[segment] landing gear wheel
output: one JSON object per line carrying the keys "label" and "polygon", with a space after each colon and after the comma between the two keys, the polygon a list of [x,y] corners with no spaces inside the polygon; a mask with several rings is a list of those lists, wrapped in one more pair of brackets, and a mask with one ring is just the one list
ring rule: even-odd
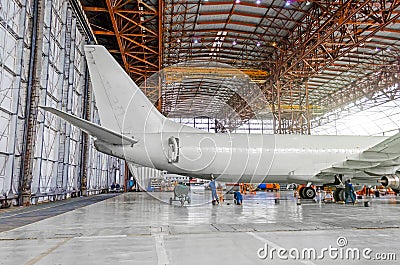
{"label": "landing gear wheel", "polygon": [[170,206],[171,205],[173,200],[172,197],[170,197],[169,202]]}
{"label": "landing gear wheel", "polygon": [[191,202],[191,199],[188,195],[187,199],[186,199],[188,204],[192,203]]}
{"label": "landing gear wheel", "polygon": [[301,187],[299,190],[299,194],[300,198],[304,199],[304,194],[303,196],[304,188],[306,187]]}
{"label": "landing gear wheel", "polygon": [[314,188],[310,187],[304,187],[300,189],[300,195],[302,199],[314,199],[316,195],[316,192]]}
{"label": "landing gear wheel", "polygon": [[345,201],[345,190],[342,188],[338,188],[334,191],[333,196],[336,202],[343,201]]}

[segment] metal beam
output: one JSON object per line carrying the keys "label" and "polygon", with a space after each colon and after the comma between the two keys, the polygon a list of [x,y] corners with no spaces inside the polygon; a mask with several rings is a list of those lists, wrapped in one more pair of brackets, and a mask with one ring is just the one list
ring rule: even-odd
{"label": "metal beam", "polygon": [[119,28],[116,19],[114,9],[114,0],[112,4],[111,0],[106,0],[108,12],[109,12],[112,24],[114,30],[121,56],[122,56],[123,64],[126,71],[130,70],[129,69],[129,66],[127,62],[125,52],[125,48],[121,40],[121,38]]}

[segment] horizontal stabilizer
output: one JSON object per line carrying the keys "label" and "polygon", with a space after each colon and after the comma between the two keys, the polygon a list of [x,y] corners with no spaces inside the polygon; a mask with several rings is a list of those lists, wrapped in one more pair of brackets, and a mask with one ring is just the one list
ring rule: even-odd
{"label": "horizontal stabilizer", "polygon": [[120,145],[132,145],[138,142],[138,140],[129,137],[113,131],[105,128],[101,126],[80,118],[62,111],[56,109],[51,107],[41,106],[39,107],[54,114],[60,117],[74,125],[78,127],[90,135],[96,138],[101,141],[111,144]]}

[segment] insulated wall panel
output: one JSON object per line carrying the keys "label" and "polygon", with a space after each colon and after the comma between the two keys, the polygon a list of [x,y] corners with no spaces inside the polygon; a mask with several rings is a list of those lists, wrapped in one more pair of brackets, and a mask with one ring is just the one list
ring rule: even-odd
{"label": "insulated wall panel", "polygon": [[[90,146],[88,166],[88,191],[94,192],[109,186],[113,183],[120,183],[120,185],[124,185],[123,181],[125,172],[124,168],[124,164],[118,159],[108,156],[97,151],[94,147],[94,143],[93,139],[90,139]],[[100,123],[98,116],[97,110],[94,106],[94,101],[92,106],[92,118],[93,122]]]}
{"label": "insulated wall panel", "polygon": [[28,24],[27,14],[30,10],[26,8],[28,1],[4,0],[0,0],[0,197],[7,195],[11,196],[18,192],[21,145],[21,141],[23,130],[23,111],[25,106],[24,99],[26,87],[28,58],[29,51],[26,47],[30,44],[30,35],[26,28]]}
{"label": "insulated wall panel", "polygon": [[[44,33],[43,54],[45,54],[42,66],[42,79],[40,100],[41,104],[55,107],[82,118],[85,86],[86,64],[84,57],[84,46],[86,42],[86,38],[79,29],[79,23],[67,0],[48,1],[46,3]],[[82,160],[81,152],[83,151],[81,141],[82,134],[81,130],[49,113],[41,112],[37,128],[37,142],[42,144],[35,151],[34,178],[32,189],[35,194],[68,193],[80,190],[80,186],[82,176],[81,167]],[[96,190],[107,189],[111,180],[111,175],[115,173],[116,169],[112,167],[112,161],[116,159],[100,153],[95,150],[91,143],[89,153],[88,177],[88,190]],[[94,121],[98,121],[93,114]],[[95,104],[94,100],[91,104]]]}
{"label": "insulated wall panel", "polygon": [[[31,27],[33,20],[33,2],[29,0],[0,0],[0,197],[6,196],[10,197],[18,195],[20,182],[23,176],[20,170],[25,120],[26,96],[28,87],[31,38]],[[40,88],[38,100],[39,105],[51,106],[81,117],[85,111],[83,107],[85,98],[84,91],[90,92],[90,88],[86,89],[87,70],[84,55],[84,46],[87,42],[87,36],[83,33],[81,23],[71,6],[69,0],[43,0],[45,5],[44,11],[44,22],[41,26],[39,38],[43,39],[41,62]],[[35,122],[34,146],[32,150],[26,150],[33,154],[32,181],[31,190],[33,195],[39,196],[53,194],[68,194],[72,192],[81,190],[83,157],[82,134],[81,130],[51,114],[39,109],[38,116]],[[124,178],[123,161],[100,153],[94,149],[93,140],[90,138],[87,164],[88,190],[98,190],[105,189],[117,178]],[[88,97],[90,101],[88,105],[93,107],[96,103]],[[93,121],[97,122],[96,113],[92,112]]]}

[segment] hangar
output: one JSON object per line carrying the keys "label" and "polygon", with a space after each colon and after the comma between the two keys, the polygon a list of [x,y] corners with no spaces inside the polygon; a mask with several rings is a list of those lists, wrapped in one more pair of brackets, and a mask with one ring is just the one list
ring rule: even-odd
{"label": "hangar", "polygon": [[[398,203],[400,146],[398,142],[400,121],[399,80],[400,0],[335,1],[320,0],[229,0],[163,0],[159,1],[101,0],[5,0],[0,2],[0,133],[0,220],[0,260],[5,264],[50,264],[103,263],[174,264],[221,263],[246,264],[263,263],[273,258],[266,247],[287,250],[274,255],[274,263],[285,263],[289,259],[296,263],[329,264],[339,257],[296,257],[290,250],[319,249],[333,245],[345,252],[347,245],[360,251],[359,263],[394,262],[400,246],[391,239],[399,236]],[[221,137],[228,135],[233,143],[244,134],[256,137],[275,137],[273,154],[290,153],[295,156],[279,164],[280,168],[287,168],[287,181],[278,183],[282,189],[278,192],[255,191],[254,183],[268,182],[268,178],[248,181],[239,177],[230,183],[214,174],[226,200],[218,205],[211,205],[211,193],[204,187],[190,189],[191,205],[182,207],[174,202],[169,203],[176,182],[188,182],[197,186],[206,185],[199,179],[194,184],[195,171],[187,168],[178,172],[166,172],[159,168],[128,163],[124,156],[110,155],[95,137],[74,123],[57,117],[46,106],[99,126],[107,127],[101,95],[97,93],[95,73],[90,69],[98,67],[104,80],[111,68],[99,66],[101,59],[88,55],[88,47],[103,47],[109,52],[154,107],[169,120]],[[365,186],[355,206],[328,202],[330,191],[324,184],[313,188],[321,198],[308,200],[286,188],[294,183],[306,185],[303,190],[319,183],[315,179],[299,180],[299,169],[289,169],[295,161],[309,163],[307,154],[332,158],[329,152],[343,154],[343,160],[327,163],[315,174],[329,186],[344,185],[344,179],[351,179],[354,186]],[[184,157],[184,140],[168,134],[166,161],[179,167]],[[342,138],[330,138],[329,148],[311,140],[312,148],[303,145],[307,136],[352,135],[352,151],[358,158],[348,156]],[[235,205],[229,186],[245,193],[243,205]],[[301,145],[278,147],[279,139],[291,139]],[[142,139],[129,138],[122,131],[120,139],[134,145]],[[103,81],[106,93],[113,95],[113,82]],[[355,140],[362,136],[371,138],[363,145]],[[118,104],[118,100],[108,104],[111,109]],[[367,248],[371,249],[373,256],[362,252]],[[346,198],[332,195],[337,202]],[[149,192],[126,192],[129,190],[144,190]],[[179,163],[176,152],[182,150]],[[178,176],[167,173],[185,173]]]}

